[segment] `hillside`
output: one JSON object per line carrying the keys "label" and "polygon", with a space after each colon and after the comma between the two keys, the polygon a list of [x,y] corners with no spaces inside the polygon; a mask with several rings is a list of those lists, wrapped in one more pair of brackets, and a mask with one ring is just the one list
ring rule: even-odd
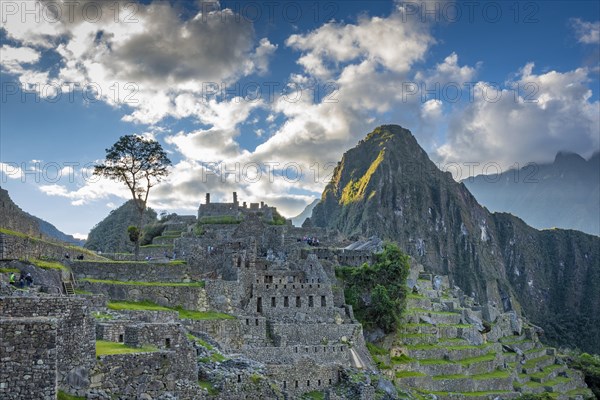
{"label": "hillside", "polygon": [[540,229],[555,227],[578,230],[600,236],[600,219],[598,212],[600,201],[600,153],[597,153],[587,161],[575,153],[558,152],[553,163],[545,164],[535,164],[518,169],[512,169],[496,175],[481,175],[463,180],[463,182],[480,203],[492,211],[508,212],[518,216],[531,226]]}
{"label": "hillside", "polygon": [[[337,229],[346,235],[365,236],[375,235],[398,242],[403,249],[434,273],[446,275],[467,294],[474,295],[480,304],[502,304],[502,311],[520,310],[534,323],[543,327],[554,342],[577,346],[586,351],[600,352],[600,239],[580,232],[559,230],[538,231],[512,215],[491,213],[479,204],[464,184],[455,182],[449,173],[440,172],[409,131],[394,124],[377,128],[355,147],[344,154],[312,215],[315,226]],[[555,323],[555,316],[562,316],[561,322]],[[566,331],[573,337],[567,340]]]}
{"label": "hillside", "polygon": [[[127,232],[128,226],[137,224],[137,210],[132,200],[129,200],[118,208],[110,212],[109,215],[93,227],[88,236],[88,238],[84,247],[88,249],[105,253],[129,253],[133,252],[133,245],[130,241]],[[148,208],[144,215],[144,226],[156,221],[157,215],[153,209]]]}
{"label": "hillside", "polygon": [[46,239],[57,240],[71,245],[82,246],[84,242],[62,232],[52,224],[40,218],[23,211],[13,202],[6,190],[0,188],[0,228],[23,233],[35,237],[42,237]]}

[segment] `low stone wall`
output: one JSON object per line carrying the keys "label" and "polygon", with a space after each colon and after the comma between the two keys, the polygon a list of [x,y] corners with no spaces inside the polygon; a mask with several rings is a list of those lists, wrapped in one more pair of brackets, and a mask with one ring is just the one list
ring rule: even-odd
{"label": "low stone wall", "polygon": [[71,264],[71,268],[77,279],[83,279],[88,278],[106,280],[129,281],[162,282],[174,282],[197,281],[203,280],[200,275],[194,268],[186,264],[173,265],[148,262],[136,262],[126,263],[122,262],[114,263],[107,262],[73,261]]}
{"label": "low stone wall", "polygon": [[27,399],[54,400],[56,396],[57,348],[57,339],[58,319],[40,317],[34,318],[0,319],[0,353],[1,357],[0,378],[0,399]]}
{"label": "low stone wall", "polygon": [[[176,351],[159,351],[155,352],[100,356],[91,374],[91,388],[93,392],[101,391],[107,394],[107,398],[146,399],[154,399],[166,393],[178,396],[178,383],[189,384],[197,382],[197,367],[190,365],[187,359],[183,358]],[[89,398],[99,398],[93,396]]]}
{"label": "low stone wall", "polygon": [[[90,305],[85,299],[74,297],[58,297],[54,296],[42,297],[26,297],[12,296],[10,297],[0,297],[0,315],[5,318],[54,317],[59,320],[56,335],[57,372],[56,379],[59,388],[63,388],[70,393],[83,394],[89,383],[88,372],[95,363],[95,322],[90,315]],[[9,343],[16,348],[22,348],[21,343]],[[5,342],[4,335],[1,342]]]}
{"label": "low stone wall", "polygon": [[312,324],[308,323],[300,324],[293,324],[275,323],[271,325],[272,333],[281,346],[308,345],[317,343],[321,344],[326,343],[331,344],[354,340],[362,333],[360,324],[329,324],[325,323],[319,324]]}
{"label": "low stone wall", "polygon": [[83,290],[90,291],[97,294],[103,294],[111,300],[122,301],[150,301],[162,306],[169,307],[176,307],[180,306],[185,309],[203,311],[209,310],[210,308],[205,289],[197,286],[150,286],[98,283],[94,282],[80,281],[80,286]]}
{"label": "low stone wall", "polygon": [[[193,320],[185,319],[180,321],[191,333],[202,333],[206,334],[216,341],[224,351],[236,351],[242,348],[245,341],[239,320],[235,319],[219,320]],[[264,328],[265,321],[263,319],[262,323]]]}

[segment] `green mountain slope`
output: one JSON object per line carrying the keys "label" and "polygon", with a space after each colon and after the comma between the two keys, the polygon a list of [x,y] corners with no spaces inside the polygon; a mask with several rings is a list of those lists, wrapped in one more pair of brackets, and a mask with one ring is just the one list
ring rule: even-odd
{"label": "green mountain slope", "polygon": [[[84,247],[89,249],[106,253],[129,253],[133,252],[133,246],[128,237],[127,230],[128,226],[137,224],[137,211],[133,200],[129,200],[118,208],[110,212],[109,215],[96,225],[89,233],[88,238]],[[149,208],[144,215],[144,226],[157,221],[157,213]]]}
{"label": "green mountain slope", "polygon": [[[433,272],[446,275],[468,294],[473,294],[483,306],[488,301],[503,305],[505,311],[515,309],[522,312],[533,322],[547,329],[552,339],[559,343],[568,343],[588,351],[600,352],[600,254],[600,238],[573,231],[537,231],[515,217],[507,214],[493,214],[479,204],[463,184],[455,182],[449,173],[440,172],[409,131],[396,125],[386,125],[376,129],[355,147],[346,153],[334,171],[332,182],[325,188],[320,202],[313,211],[312,220],[316,226],[338,229],[347,235],[366,236],[375,235],[395,241],[408,253]],[[565,315],[569,320],[557,327],[553,325],[554,316]],[[561,338],[560,329],[567,329],[574,341]]]}

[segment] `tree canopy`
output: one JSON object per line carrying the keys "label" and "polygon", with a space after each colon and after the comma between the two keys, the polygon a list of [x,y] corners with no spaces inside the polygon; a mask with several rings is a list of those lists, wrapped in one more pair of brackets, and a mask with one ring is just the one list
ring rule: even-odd
{"label": "tree canopy", "polygon": [[[168,175],[171,162],[163,148],[157,141],[136,135],[126,135],[120,137],[118,141],[106,150],[106,157],[104,162],[95,166],[93,174],[124,183],[129,190],[138,212],[138,232],[142,232],[143,222],[143,214],[146,208],[150,189],[160,182]],[[139,240],[137,240],[135,249],[136,257],[139,252]]]}

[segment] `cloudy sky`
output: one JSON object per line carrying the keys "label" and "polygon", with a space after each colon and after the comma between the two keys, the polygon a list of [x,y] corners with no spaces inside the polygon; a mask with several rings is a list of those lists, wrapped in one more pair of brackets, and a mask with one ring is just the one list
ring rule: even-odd
{"label": "cloudy sky", "polygon": [[205,193],[211,191],[214,201],[229,200],[234,189],[242,201],[265,201],[292,217],[320,194],[340,156],[379,124],[396,123],[410,129],[440,168],[462,166],[460,179],[471,173],[491,172],[530,162],[551,162],[558,150],[569,150],[588,157],[600,147],[599,59],[600,39],[600,4],[596,1],[462,2],[440,1],[257,1],[94,1],[4,1],[0,2],[1,107],[0,112],[0,184],[23,209],[49,221],[67,233],[81,236],[130,196],[122,185],[92,177],[93,164],[102,160],[108,147],[124,134],[138,134],[157,139],[168,152],[173,164],[170,177],[150,193],[150,204],[158,211],[194,214]]}

